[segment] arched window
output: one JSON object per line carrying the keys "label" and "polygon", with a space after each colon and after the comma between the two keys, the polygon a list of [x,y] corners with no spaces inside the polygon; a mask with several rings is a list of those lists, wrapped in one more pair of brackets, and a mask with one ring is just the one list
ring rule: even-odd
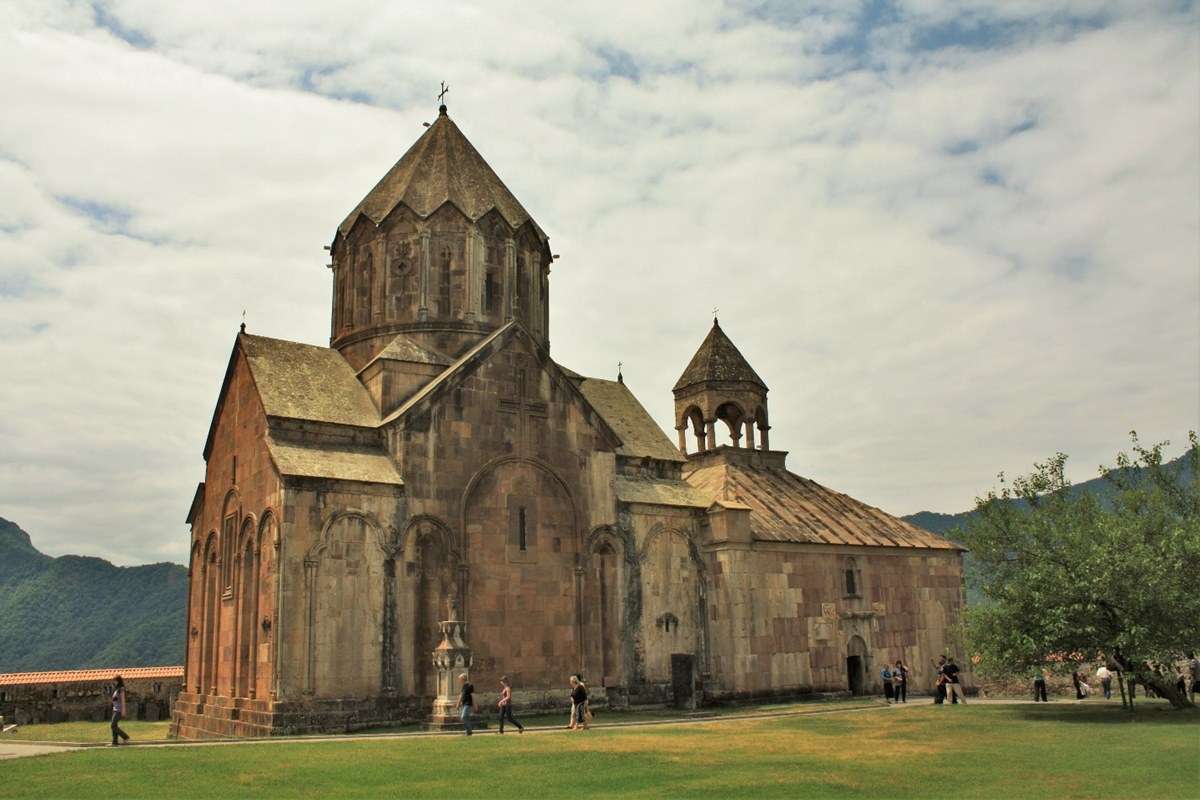
{"label": "arched window", "polygon": [[233,587],[233,564],[235,559],[236,547],[237,520],[236,507],[226,509],[226,515],[223,520],[221,535],[221,546],[220,550],[221,566],[221,586],[225,593],[231,592]]}
{"label": "arched window", "polygon": [[691,430],[694,449],[686,449],[685,452],[701,452],[709,448],[712,444],[706,441],[706,428],[702,413],[698,407],[692,406],[684,412],[679,424],[683,429],[682,446],[687,447],[687,430]]}
{"label": "arched window", "polygon": [[451,278],[452,256],[450,248],[444,248],[441,252],[438,273],[438,286],[437,299],[438,315],[443,317],[451,315]]}
{"label": "arched window", "polygon": [[356,297],[357,321],[359,325],[366,325],[371,323],[372,309],[373,263],[371,254],[368,250],[360,260],[359,268],[356,283]]}
{"label": "arched window", "polygon": [[513,291],[517,318],[527,321],[528,316],[525,308],[526,298],[528,294],[526,271],[526,259],[524,254],[518,254],[516,258],[515,285]]}
{"label": "arched window", "polygon": [[[744,412],[736,403],[726,402],[721,404],[715,413],[716,420],[724,423],[728,436],[728,442],[737,448],[741,436],[744,416]],[[709,447],[715,447],[718,442],[712,442]]]}
{"label": "arched window", "polygon": [[352,289],[353,261],[354,255],[353,250],[349,250],[343,257],[338,270],[340,317],[340,325],[343,330],[352,327],[353,293]]}
{"label": "arched window", "polygon": [[500,248],[495,245],[489,244],[485,250],[485,267],[483,291],[483,308],[486,316],[493,316],[499,312],[501,300],[500,285]]}
{"label": "arched window", "polygon": [[842,560],[842,569],[843,597],[856,598],[863,596],[863,587],[861,570],[856,559],[852,558],[846,558]]}

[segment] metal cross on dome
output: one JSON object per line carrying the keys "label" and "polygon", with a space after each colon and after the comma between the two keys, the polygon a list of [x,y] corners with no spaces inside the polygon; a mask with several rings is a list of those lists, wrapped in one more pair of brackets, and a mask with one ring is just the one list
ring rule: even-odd
{"label": "metal cross on dome", "polygon": [[449,87],[443,82],[441,82],[441,90],[438,96],[439,104],[444,105],[444,95],[448,93]]}

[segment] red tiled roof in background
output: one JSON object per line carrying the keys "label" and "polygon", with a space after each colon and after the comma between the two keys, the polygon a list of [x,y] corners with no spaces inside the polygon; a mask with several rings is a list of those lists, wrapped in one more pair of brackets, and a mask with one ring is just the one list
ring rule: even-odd
{"label": "red tiled roof in background", "polygon": [[95,669],[65,671],[35,672],[0,674],[0,686],[82,682],[111,682],[116,675],[121,675],[124,679],[183,678],[185,669],[181,666],[160,666],[154,667]]}

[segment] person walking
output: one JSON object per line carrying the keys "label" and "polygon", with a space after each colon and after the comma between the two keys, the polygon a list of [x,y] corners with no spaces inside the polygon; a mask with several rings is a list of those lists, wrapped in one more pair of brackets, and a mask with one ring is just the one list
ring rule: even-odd
{"label": "person walking", "polygon": [[893,676],[893,694],[896,702],[907,703],[907,669],[901,660],[897,660],[892,672]]}
{"label": "person walking", "polygon": [[126,714],[126,692],[122,676],[118,675],[114,678],[115,687],[111,697],[112,701],[112,714],[111,727],[112,739],[111,746],[117,746],[124,742],[128,742],[130,738],[128,734],[120,728],[120,723]]}
{"label": "person walking", "polygon": [[577,674],[570,677],[572,707],[573,709],[571,726],[575,731],[586,730],[588,726],[586,716],[588,695],[585,685]]}
{"label": "person walking", "polygon": [[1200,684],[1200,659],[1198,659],[1194,651],[1187,652],[1188,662],[1188,666],[1191,678],[1190,691],[1190,700],[1195,703],[1195,697],[1197,684]]}
{"label": "person walking", "polygon": [[946,662],[946,657],[942,654],[936,662],[932,662],[935,669],[934,703],[939,705],[944,703],[946,698],[946,681],[944,673],[944,669]]}
{"label": "person walking", "polygon": [[953,703],[961,702],[966,705],[965,694],[959,678],[959,668],[956,664],[954,658],[950,657],[943,668],[943,672],[946,679],[946,691]]}
{"label": "person walking", "polygon": [[1100,683],[1103,694],[1106,700],[1111,699],[1111,690],[1112,674],[1104,663],[1096,671],[1096,676]]}
{"label": "person walking", "polygon": [[893,683],[893,675],[889,665],[885,663],[880,673],[884,689],[885,701],[890,704],[894,698]]}
{"label": "person walking", "polygon": [[1082,681],[1081,676],[1078,670],[1072,671],[1072,680],[1074,688],[1076,692],[1076,700],[1082,700],[1085,696],[1081,687]]}
{"label": "person walking", "polygon": [[471,737],[473,725],[472,715],[475,707],[474,692],[473,684],[469,682],[467,673],[462,673],[458,676],[461,683],[461,690],[458,705],[460,716],[464,726],[464,734]]}
{"label": "person walking", "polygon": [[1177,675],[1176,686],[1177,690],[1183,698],[1187,698],[1187,687],[1185,674],[1182,667],[1176,666]]}
{"label": "person walking", "polygon": [[1035,702],[1048,702],[1046,686],[1046,681],[1044,671],[1041,667],[1036,667],[1034,674],[1033,690]]}
{"label": "person walking", "polygon": [[523,734],[524,728],[522,724],[514,718],[512,711],[512,693],[508,676],[500,677],[501,694],[498,702],[499,714],[499,733],[503,734],[506,720],[518,729],[519,733]]}

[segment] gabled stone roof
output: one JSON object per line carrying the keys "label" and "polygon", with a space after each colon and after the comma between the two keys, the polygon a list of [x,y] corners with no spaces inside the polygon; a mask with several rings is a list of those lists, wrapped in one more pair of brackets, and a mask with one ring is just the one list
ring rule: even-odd
{"label": "gabled stone roof", "polygon": [[518,327],[519,323],[510,321],[488,335],[465,352],[443,372],[420,388],[417,392],[383,420],[382,424],[386,425],[402,417],[412,409],[438,390],[443,385],[458,377],[463,368],[495,342]]}
{"label": "gabled stone roof", "polygon": [[623,503],[636,503],[704,509],[710,505],[708,493],[691,485],[685,481],[664,478],[642,477],[630,477],[619,475],[614,478],[614,488],[617,499]]}
{"label": "gabled stone roof", "polygon": [[446,203],[451,203],[474,222],[494,209],[516,230],[529,221],[544,242],[547,238],[528,213],[456,125],[443,110],[437,119],[386,174],[339,226],[341,235],[347,234],[361,213],[378,225],[398,206],[403,204],[421,217],[428,217]]}
{"label": "gabled stone roof", "polygon": [[359,371],[359,375],[377,360],[391,360],[447,367],[453,363],[453,359],[443,354],[420,345],[409,337],[403,334],[398,334],[390,343]]}
{"label": "gabled stone roof", "polygon": [[267,444],[270,455],[281,475],[297,477],[320,478],[359,482],[395,485],[403,485],[403,481],[390,457],[380,448],[359,447],[337,444],[323,444],[280,441],[268,437]]}
{"label": "gabled stone roof", "polygon": [[740,381],[754,383],[767,390],[765,382],[760,378],[714,319],[713,326],[673,388],[676,391],[698,384],[715,381],[728,382]]}
{"label": "gabled stone roof", "polygon": [[337,350],[279,339],[241,334],[239,340],[267,416],[376,428],[379,423],[379,415],[366,389],[356,376],[350,365]]}
{"label": "gabled stone roof", "polygon": [[739,460],[734,453],[729,460],[711,461],[683,475],[686,481],[713,499],[733,501],[750,507],[752,536],[755,540],[800,543],[961,550],[959,545],[846,495],[780,468],[753,463],[752,459]]}
{"label": "gabled stone roof", "polygon": [[579,385],[580,390],[588,402],[614,431],[622,441],[622,445],[616,450],[619,455],[634,457],[646,457],[667,461],[682,462],[686,460],[636,398],[623,383],[593,378],[584,378]]}

